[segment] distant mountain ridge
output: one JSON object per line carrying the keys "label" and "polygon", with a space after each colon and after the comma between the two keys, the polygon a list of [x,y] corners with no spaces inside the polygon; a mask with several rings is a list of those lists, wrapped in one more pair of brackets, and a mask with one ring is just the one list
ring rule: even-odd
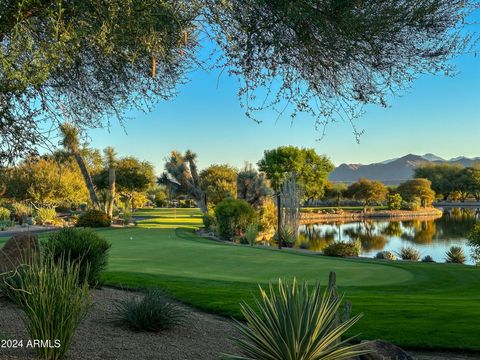
{"label": "distant mountain ridge", "polygon": [[480,162],[480,157],[473,158],[469,158],[462,156],[446,160],[434,154],[428,153],[423,155],[409,154],[399,158],[391,159],[376,163],[366,165],[358,164],[342,164],[335,169],[330,175],[329,179],[334,182],[345,182],[349,183],[354,182],[361,178],[365,178],[375,180],[379,180],[387,184],[398,184],[406,180],[412,179],[414,171],[416,167],[430,163],[440,163],[459,164],[463,166],[468,167]]}

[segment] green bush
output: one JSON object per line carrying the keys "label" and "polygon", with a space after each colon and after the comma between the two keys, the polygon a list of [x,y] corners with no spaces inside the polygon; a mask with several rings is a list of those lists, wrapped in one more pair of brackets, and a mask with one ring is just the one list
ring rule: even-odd
{"label": "green bush", "polygon": [[105,212],[95,209],[91,209],[80,215],[75,226],[80,227],[88,227],[97,228],[106,227],[110,227],[111,223],[111,219]]}
{"label": "green bush", "polygon": [[445,259],[447,263],[456,263],[461,264],[465,263],[466,259],[466,256],[462,248],[458,246],[451,246],[447,252],[446,251],[446,255]]}
{"label": "green bush", "polygon": [[215,208],[215,215],[219,236],[223,239],[230,240],[235,236],[244,234],[248,226],[256,222],[256,213],[250,204],[244,200],[230,198],[226,198],[219,203]]}
{"label": "green bush", "polygon": [[97,286],[101,280],[101,272],[106,269],[108,257],[108,252],[111,246],[109,242],[92,230],[87,229],[64,228],[59,231],[51,234],[48,237],[42,244],[46,252],[50,254],[55,260],[59,261],[63,258],[67,258],[80,264],[80,282],[84,282],[85,278],[90,286]]}
{"label": "green bush", "polygon": [[53,223],[57,219],[57,215],[55,209],[53,208],[40,208],[36,210],[36,219],[37,223],[42,224],[49,223]]}
{"label": "green bush", "polygon": [[202,218],[205,229],[210,230],[212,230],[212,226],[213,228],[216,224],[215,214],[213,210],[209,209],[207,213],[204,214]]}
{"label": "green bush", "polygon": [[401,209],[403,199],[402,198],[400,194],[391,194],[387,195],[387,206],[389,209],[390,210],[397,210]]}
{"label": "green bush", "polygon": [[22,224],[27,217],[31,216],[32,212],[30,207],[22,203],[21,203],[16,202],[11,204],[11,208],[13,213],[14,214],[17,221]]}
{"label": "green bush", "polygon": [[433,258],[429,255],[425,255],[427,256],[423,257],[421,261],[427,263],[433,263],[435,262]]}
{"label": "green bush", "polygon": [[471,250],[471,254],[472,258],[477,265],[480,264],[480,223],[477,223],[472,230],[468,236],[468,246],[469,246]]}
{"label": "green bush", "polygon": [[402,260],[406,260],[419,261],[421,256],[420,257],[420,252],[416,249],[412,247],[403,247],[397,252],[397,256],[399,256]]}
{"label": "green bush", "polygon": [[375,257],[377,259],[391,260],[392,261],[396,260],[396,258],[395,254],[389,251],[381,251],[377,253]]}
{"label": "green bush", "polygon": [[25,315],[24,322],[30,338],[55,341],[59,341],[60,347],[48,346],[34,348],[41,358],[47,360],[56,360],[62,358],[67,351],[77,327],[86,314],[90,305],[88,284],[80,281],[80,265],[63,259],[55,260],[48,256],[41,261],[24,266],[14,284],[16,288],[11,292],[11,298]]}
{"label": "green bush", "polygon": [[136,298],[120,301],[116,304],[120,321],[125,323],[135,330],[155,332],[170,328],[175,325],[181,324],[184,321],[185,315],[184,311],[166,298],[163,292],[159,290],[150,290],[140,299]]}
{"label": "green bush", "polygon": [[[295,230],[288,226],[282,226],[281,228],[281,232],[282,246],[291,247],[294,245],[297,239],[297,233]],[[275,239],[278,243],[278,234],[276,234]]]}
{"label": "green bush", "polygon": [[11,214],[10,210],[4,207],[0,207],[0,221],[8,221],[10,220],[10,216]]}
{"label": "green bush", "polygon": [[319,284],[315,285],[310,293],[308,283],[299,286],[295,280],[290,284],[279,281],[278,290],[272,286],[266,291],[260,288],[261,297],[256,300],[256,306],[252,307],[245,302],[241,303],[241,311],[247,321],[245,323],[236,321],[236,326],[241,337],[232,339],[242,353],[242,356],[227,355],[227,359],[254,359],[259,360],[282,359],[294,359],[311,360],[324,359],[335,360],[355,358],[360,355],[371,352],[364,349],[365,344],[351,344],[341,338],[362,316],[358,315],[341,323],[337,320],[342,298],[335,296],[333,291],[326,291],[322,294]]}
{"label": "green bush", "polygon": [[402,210],[413,211],[418,211],[420,208],[420,204],[417,202],[407,202],[403,201],[401,207]]}
{"label": "green bush", "polygon": [[361,252],[361,245],[360,241],[352,241],[346,242],[338,241],[328,245],[328,246],[323,249],[323,253],[325,256],[344,257],[358,257]]}

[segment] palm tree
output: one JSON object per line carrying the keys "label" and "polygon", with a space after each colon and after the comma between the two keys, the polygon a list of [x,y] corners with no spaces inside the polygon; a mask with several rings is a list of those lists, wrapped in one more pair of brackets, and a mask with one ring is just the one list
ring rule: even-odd
{"label": "palm tree", "polygon": [[79,136],[79,132],[77,127],[73,124],[65,122],[60,127],[61,132],[63,136],[61,143],[64,147],[67,150],[73,155],[79,167],[86,184],[89,194],[91,202],[94,207],[99,209],[100,205],[95,189],[92,179],[89,173],[85,162],[82,156],[80,151]]}
{"label": "palm tree", "polygon": [[113,147],[106,147],[104,151],[106,166],[108,168],[109,180],[109,193],[107,205],[106,210],[108,215],[112,218],[113,213],[114,201],[116,193],[116,153]]}

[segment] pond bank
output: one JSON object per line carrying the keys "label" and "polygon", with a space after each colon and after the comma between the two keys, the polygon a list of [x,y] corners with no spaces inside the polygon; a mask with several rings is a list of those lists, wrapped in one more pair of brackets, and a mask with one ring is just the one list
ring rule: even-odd
{"label": "pond bank", "polygon": [[390,221],[399,220],[411,220],[419,218],[429,220],[433,220],[441,217],[444,213],[440,210],[435,208],[427,208],[415,211],[395,210],[384,210],[369,212],[344,212],[342,211],[334,213],[301,213],[301,224],[307,224],[334,221],[355,221],[369,219],[385,219]]}

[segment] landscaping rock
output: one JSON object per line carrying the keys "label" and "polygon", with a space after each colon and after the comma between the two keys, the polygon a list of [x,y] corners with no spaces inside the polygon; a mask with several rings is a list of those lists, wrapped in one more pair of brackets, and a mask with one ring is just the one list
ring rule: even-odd
{"label": "landscaping rock", "polygon": [[26,259],[31,259],[38,256],[40,248],[37,235],[29,232],[24,232],[16,234],[6,242],[4,246],[0,251],[0,273],[2,273],[15,270],[18,265],[25,262]]}
{"label": "landscaping rock", "polygon": [[374,351],[370,354],[364,355],[358,357],[358,360],[415,360],[411,356],[399,347],[393,344],[380,340],[376,340],[369,343],[366,348]]}

